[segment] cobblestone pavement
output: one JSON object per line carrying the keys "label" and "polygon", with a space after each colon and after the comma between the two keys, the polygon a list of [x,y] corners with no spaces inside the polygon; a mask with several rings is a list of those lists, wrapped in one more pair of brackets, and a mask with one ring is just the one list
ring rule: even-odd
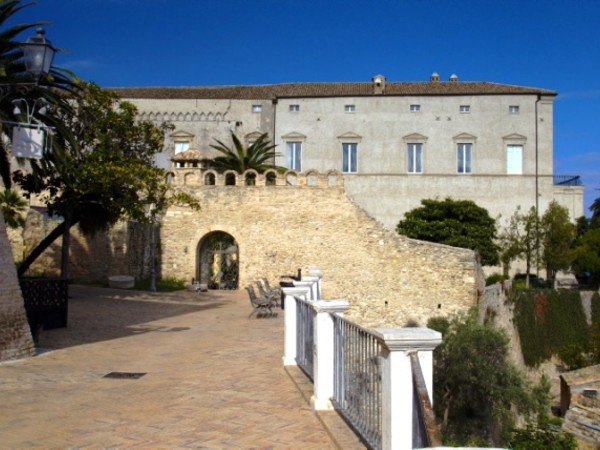
{"label": "cobblestone pavement", "polygon": [[[186,291],[171,293],[151,293],[77,286],[70,286],[69,326],[64,329],[42,331],[39,338],[40,356],[0,364],[0,448],[298,448],[307,449],[364,448],[335,413],[315,414],[308,404],[297,373],[290,376],[282,366],[283,344],[283,310],[274,318],[248,318],[251,308],[244,291],[197,293]],[[145,373],[141,378],[104,378],[109,372]]]}

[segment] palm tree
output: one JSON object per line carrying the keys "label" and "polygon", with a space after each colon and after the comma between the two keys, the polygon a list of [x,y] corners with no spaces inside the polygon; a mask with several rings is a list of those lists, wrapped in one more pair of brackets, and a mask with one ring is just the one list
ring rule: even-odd
{"label": "palm tree", "polygon": [[[48,76],[40,78],[35,84],[25,68],[23,53],[16,38],[24,31],[45,24],[45,22],[34,22],[36,23],[18,24],[6,29],[0,29],[0,84],[3,88],[0,98],[0,130],[8,136],[12,136],[12,125],[5,122],[14,121],[12,101],[18,98],[23,98],[33,104],[35,100],[41,97],[45,98],[49,104],[62,108],[67,108],[68,104],[64,95],[65,91],[74,93],[71,73],[63,69],[52,68]],[[23,3],[19,0],[0,0],[0,28],[20,10],[34,4],[33,2]],[[10,162],[11,157],[2,141],[0,141],[0,176],[5,188],[10,189],[12,184]],[[46,123],[46,117],[36,114],[36,120],[42,123]]]}
{"label": "palm tree", "polygon": [[273,149],[277,146],[269,142],[267,133],[260,135],[258,139],[248,146],[246,148],[235,134],[231,132],[233,148],[216,139],[217,144],[210,146],[224,155],[212,159],[212,165],[218,172],[222,173],[227,170],[234,170],[241,174],[249,169],[254,169],[259,173],[263,173],[268,169],[273,168],[280,169],[274,163],[275,156],[279,155]]}
{"label": "palm tree", "polygon": [[0,206],[4,220],[7,226],[11,228],[17,228],[23,226],[25,222],[25,220],[22,214],[27,209],[28,203],[26,200],[14,191],[8,189],[3,192],[0,192]]}

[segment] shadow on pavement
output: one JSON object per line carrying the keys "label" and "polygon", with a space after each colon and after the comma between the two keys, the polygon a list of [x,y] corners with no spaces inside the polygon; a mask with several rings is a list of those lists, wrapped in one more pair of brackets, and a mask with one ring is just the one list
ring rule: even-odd
{"label": "shadow on pavement", "polygon": [[39,330],[37,346],[39,351],[59,349],[101,341],[115,339],[150,332],[173,332],[186,331],[188,327],[172,327],[151,323],[162,319],[207,310],[219,309],[227,302],[231,300],[231,292],[215,291],[204,292],[199,295],[192,291],[182,291],[158,293],[69,285],[68,327],[49,330]]}

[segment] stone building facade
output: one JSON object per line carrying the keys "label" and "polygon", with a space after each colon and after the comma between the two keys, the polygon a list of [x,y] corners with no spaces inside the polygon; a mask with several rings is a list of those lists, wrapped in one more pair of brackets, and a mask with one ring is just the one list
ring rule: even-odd
{"label": "stone building facade", "polygon": [[583,189],[577,176],[555,176],[553,169],[553,105],[556,92],[551,90],[486,82],[464,82],[453,76],[445,82],[434,73],[428,82],[390,82],[378,74],[370,82],[308,83],[289,83],[273,85],[175,88],[125,88],[115,89],[121,96],[138,107],[142,119],[172,123],[176,128],[167,140],[162,158],[166,166],[175,153],[193,150],[204,160],[217,155],[210,145],[216,139],[229,142],[231,132],[251,143],[260,133],[267,133],[278,149],[277,164],[300,172],[337,170],[344,172],[346,190],[353,200],[389,229],[394,229],[406,212],[420,205],[421,199],[450,197],[474,201],[489,211],[492,217],[510,217],[519,205],[523,211],[536,205],[542,213],[553,199],[567,207],[572,220],[583,215]]}

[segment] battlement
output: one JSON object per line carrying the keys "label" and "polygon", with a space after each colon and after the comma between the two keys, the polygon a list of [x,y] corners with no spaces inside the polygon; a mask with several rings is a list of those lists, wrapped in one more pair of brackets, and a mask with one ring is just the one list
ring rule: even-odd
{"label": "battlement", "polygon": [[170,184],[177,186],[209,187],[218,186],[238,186],[258,187],[265,186],[269,187],[290,186],[323,188],[340,187],[344,186],[343,174],[335,169],[322,173],[315,170],[310,170],[299,173],[292,170],[288,170],[282,173],[274,169],[270,169],[261,174],[251,168],[241,174],[230,169],[221,174],[214,170],[190,167],[182,168],[172,168],[167,174],[167,179]]}

